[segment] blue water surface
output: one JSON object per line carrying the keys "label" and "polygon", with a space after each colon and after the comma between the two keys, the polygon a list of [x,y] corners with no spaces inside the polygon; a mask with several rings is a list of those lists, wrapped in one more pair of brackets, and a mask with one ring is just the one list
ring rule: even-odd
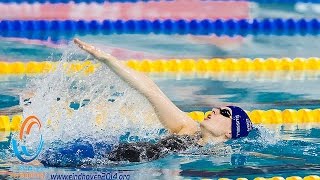
{"label": "blue water surface", "polygon": [[[320,175],[320,125],[316,124],[310,127],[296,126],[288,128],[284,126],[275,128],[267,127],[258,127],[249,137],[225,142],[222,147],[209,147],[188,152],[170,155],[155,161],[141,163],[92,165],[81,167],[60,168],[52,167],[45,167],[40,164],[25,164],[14,158],[7,158],[12,153],[10,145],[11,134],[1,133],[0,152],[0,177],[4,179],[29,179],[33,177],[37,179],[56,179],[61,175],[75,175],[108,177],[104,179],[184,179],[218,178],[222,177],[231,178],[244,177],[252,179],[256,177],[291,176]],[[204,75],[194,74],[177,74],[173,75],[153,74],[148,74],[170,99],[183,111],[208,111],[213,107],[234,104],[242,107],[247,110],[262,109],[299,109],[303,108],[316,109],[320,107],[319,72],[272,73],[266,72],[254,74],[208,74]],[[314,56],[319,57],[320,41],[319,36],[270,36],[262,35],[239,38],[232,43],[218,43],[210,37],[153,35],[134,35],[94,35],[80,36],[84,40],[90,42],[109,52],[114,48],[123,49],[121,57],[128,53],[138,54],[142,58],[178,58],[247,57],[251,58],[282,57],[307,57]],[[26,42],[22,40],[2,38],[0,42],[0,58],[5,61],[59,61],[62,55],[70,46],[72,37],[64,37],[53,43]],[[21,114],[20,94],[26,87],[28,77],[22,76],[0,76],[0,115],[7,115]],[[318,12],[299,12],[295,11],[294,5],[276,5],[254,6],[254,16],[258,18],[267,17],[284,17],[289,18],[314,17]],[[82,59],[87,57],[79,52],[75,57]],[[21,101],[27,104],[29,100]]]}

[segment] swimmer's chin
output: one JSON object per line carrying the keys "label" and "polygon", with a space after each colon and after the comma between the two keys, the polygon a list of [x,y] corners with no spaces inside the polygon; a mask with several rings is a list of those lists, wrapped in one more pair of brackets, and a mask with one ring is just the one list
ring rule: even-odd
{"label": "swimmer's chin", "polygon": [[200,122],[199,121],[200,127],[200,128],[204,128],[207,129],[206,126],[207,122],[208,121],[204,120]]}
{"label": "swimmer's chin", "polygon": [[197,143],[203,146],[207,143],[210,144],[218,144],[223,143],[229,140],[229,138],[227,138],[224,136],[215,136],[213,131],[212,131],[209,129],[202,123],[203,121],[200,123],[200,127],[202,136],[202,142],[199,142]]}
{"label": "swimmer's chin", "polygon": [[211,135],[212,132],[207,128],[206,127],[206,126],[201,123],[203,122],[200,122],[200,126],[201,134],[203,134],[205,132],[209,132]]}

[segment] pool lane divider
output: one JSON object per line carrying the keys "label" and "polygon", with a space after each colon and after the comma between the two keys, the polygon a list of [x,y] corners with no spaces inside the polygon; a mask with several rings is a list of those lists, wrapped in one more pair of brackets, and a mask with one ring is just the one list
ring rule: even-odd
{"label": "pool lane divider", "polygon": [[217,19],[213,20],[209,19],[199,19],[187,20],[183,19],[177,20],[168,19],[164,20],[105,20],[101,21],[93,20],[89,21],[83,20],[0,20],[0,36],[5,37],[22,37],[41,40],[47,40],[50,36],[53,40],[63,35],[65,36],[72,37],[76,35],[99,34],[99,33],[107,35],[112,34],[152,34],[185,35],[189,34],[194,35],[210,35],[214,34],[218,36],[224,35],[229,36],[265,35],[275,35],[280,36],[284,35],[288,36],[299,35],[318,35],[320,32],[320,20],[316,19],[272,19],[266,18],[264,19]]}
{"label": "pool lane divider", "polygon": [[146,72],[164,72],[168,71],[179,72],[189,72],[196,71],[200,72],[211,71],[276,71],[309,70],[320,70],[320,59],[315,57],[306,58],[296,58],[292,59],[288,58],[266,58],[268,59],[258,58],[253,59],[245,58],[231,58],[195,59],[176,59],[160,60],[162,59],[154,60],[129,60],[125,63],[130,67],[136,70]]}
{"label": "pool lane divider", "polygon": [[8,116],[1,115],[0,118],[0,131],[4,131],[8,132],[9,131],[13,132],[21,130],[20,129],[21,123],[23,119],[22,115],[18,115]]}
{"label": "pool lane divider", "polygon": [[[320,126],[320,109],[301,109],[297,110],[291,109],[286,109],[282,111],[275,109],[271,109],[269,110],[257,110],[247,111],[248,115],[254,124],[259,124],[268,126],[272,127],[272,125],[288,125],[292,129],[294,129],[296,125],[304,129],[310,127],[314,125]],[[0,118],[0,131],[9,131],[14,132],[19,130],[23,118],[22,115],[18,115],[8,116],[2,115]],[[186,112],[194,121],[200,122],[212,112],[210,111],[205,112],[199,111],[195,111],[191,112]],[[50,123],[50,121],[47,122]]]}
{"label": "pool lane divider", "polygon": [[[61,3],[76,3],[74,4],[85,3],[87,4],[92,3],[97,3],[101,4],[106,3],[138,3],[145,2],[143,3],[154,2],[161,2],[159,1],[169,2],[169,3],[176,0],[89,0],[41,0],[0,0],[0,3],[18,3],[16,4],[25,3],[30,3],[28,4],[39,3],[41,4],[46,3],[54,4]],[[280,3],[289,4],[293,4],[301,2],[302,3],[320,3],[320,1],[318,0],[220,0],[220,1],[228,3],[229,2],[242,2],[240,1],[247,2],[253,2],[267,4]],[[215,1],[213,0],[202,0],[205,1]]]}
{"label": "pool lane divider", "polygon": [[[157,2],[154,0],[147,3],[139,2],[141,3],[110,3],[106,2],[102,4],[97,3],[93,1],[86,1],[86,3],[77,4],[80,0],[75,0],[75,3],[66,3],[67,0],[63,0],[65,3],[47,4],[31,3],[22,5],[13,3],[7,4],[0,0],[0,11],[2,14],[1,19],[12,20],[55,20],[59,19],[60,21],[65,20],[91,20],[102,21],[107,18],[110,20],[119,20],[117,19],[125,20],[134,19],[139,20],[146,19],[150,20],[161,19],[183,19],[187,20],[198,19],[200,13],[202,19],[228,19],[232,18],[237,19],[245,19],[250,17],[249,14],[250,7],[248,2],[242,1],[233,1],[227,2],[215,1],[187,0],[160,1]],[[50,37],[55,42],[59,39]],[[233,7],[238,7],[236,12]],[[87,13],[92,11],[94,8],[94,13]],[[60,11],[55,11],[58,9],[63,9]],[[55,0],[46,0],[50,2]],[[184,7],[182,8],[175,8],[177,7]],[[33,37],[39,39],[39,37]]]}
{"label": "pool lane divider", "polygon": [[173,0],[0,0],[0,3],[18,3],[16,4],[27,3],[29,4],[38,3],[42,4],[47,3],[53,4],[62,3],[73,3],[77,4],[84,3],[88,4],[91,3],[97,3],[101,4],[106,3],[133,3],[144,2],[144,3],[156,1],[175,1]]}
{"label": "pool lane divider", "polygon": [[[309,58],[296,58],[292,59],[288,58],[266,58],[268,59],[258,58],[253,59],[245,58],[229,58],[221,59],[223,58],[203,59],[157,59],[151,60],[147,59],[137,60],[129,60],[123,61],[127,66],[135,70],[143,72],[216,72],[228,72],[267,71],[311,71],[320,70],[320,59],[316,57],[311,57]],[[0,61],[0,75],[20,74],[36,74],[47,73],[55,70],[61,62],[52,62],[48,61],[38,62],[33,61],[25,62],[8,62]],[[74,61],[63,63],[62,67],[69,73],[78,72],[84,72],[86,75],[94,72],[96,68],[100,66],[100,63],[96,63],[88,60],[86,61]]]}
{"label": "pool lane divider", "polygon": [[[271,109],[269,110],[258,110],[246,111],[249,116],[251,120],[254,124],[294,124],[315,123],[320,123],[320,109],[301,109],[297,110],[291,109],[279,110],[275,109]],[[203,121],[205,117],[206,117],[212,112],[210,111],[205,112],[197,111],[192,111],[194,112],[189,112],[188,115],[193,119],[199,122]]]}

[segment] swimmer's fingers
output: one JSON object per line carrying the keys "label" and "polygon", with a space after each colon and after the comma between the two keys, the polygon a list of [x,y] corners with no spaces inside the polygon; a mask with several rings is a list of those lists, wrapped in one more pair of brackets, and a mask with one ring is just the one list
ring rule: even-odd
{"label": "swimmer's fingers", "polygon": [[74,41],[75,45],[76,44],[82,49],[88,52],[91,52],[95,50],[94,46],[88,44],[84,42],[77,38],[75,38]]}
{"label": "swimmer's fingers", "polygon": [[92,55],[98,59],[101,58],[102,54],[102,52],[101,51],[97,49],[93,46],[82,41],[76,38],[74,40],[75,45],[76,44],[82,49]]}
{"label": "swimmer's fingers", "polygon": [[93,56],[100,61],[104,63],[107,63],[111,61],[117,61],[117,59],[109,54],[105,53],[100,50],[95,48],[95,47],[80,40],[76,38],[74,39],[74,43],[78,45],[79,47]]}

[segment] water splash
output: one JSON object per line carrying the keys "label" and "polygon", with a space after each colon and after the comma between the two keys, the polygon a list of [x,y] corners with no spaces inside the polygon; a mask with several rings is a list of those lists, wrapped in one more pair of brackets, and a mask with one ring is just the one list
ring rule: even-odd
{"label": "water splash", "polygon": [[[151,105],[146,98],[130,87],[107,67],[102,65],[92,74],[86,75],[82,72],[71,74],[64,70],[63,64],[76,56],[80,51],[73,46],[69,46],[58,63],[57,70],[40,77],[33,77],[27,82],[27,86],[20,99],[20,104],[25,104],[23,108],[23,118],[33,114],[40,119],[42,124],[42,134],[46,149],[58,141],[66,143],[79,139],[93,141],[94,143],[103,141],[105,142],[118,143],[120,137],[129,132],[131,137],[150,139],[159,137],[159,131],[162,127]],[[32,138],[33,140],[27,142],[31,147],[39,138]],[[25,99],[28,99],[28,104],[24,103]],[[128,138],[129,141],[135,138]]]}

